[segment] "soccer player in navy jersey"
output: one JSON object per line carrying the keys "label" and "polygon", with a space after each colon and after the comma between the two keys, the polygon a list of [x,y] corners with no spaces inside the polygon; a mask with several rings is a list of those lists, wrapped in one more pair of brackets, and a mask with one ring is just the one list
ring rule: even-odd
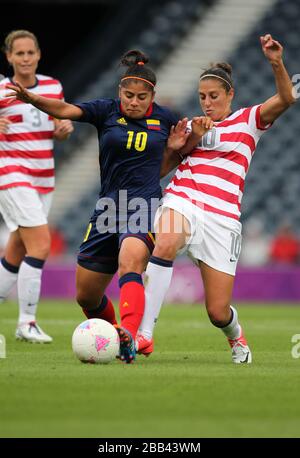
{"label": "soccer player in navy jersey", "polygon": [[[100,157],[101,188],[96,208],[90,220],[85,238],[79,250],[77,270],[77,300],[87,317],[104,319],[116,325],[116,319],[112,303],[104,293],[114,274],[118,271],[120,290],[120,306],[121,326],[117,327],[120,337],[120,357],[129,364],[135,357],[135,337],[144,312],[145,297],[142,276],[154,246],[154,238],[151,224],[161,196],[160,173],[164,151],[166,159],[172,161],[170,153],[182,147],[189,149],[193,141],[192,137],[188,137],[185,130],[187,120],[178,121],[169,109],[154,103],[156,77],[154,73],[147,65],[148,58],[139,51],[130,51],[123,56],[121,62],[127,69],[121,79],[119,87],[119,99],[100,99],[74,105],[57,100],[49,100],[31,93],[19,85],[11,88],[15,92],[8,95],[29,103],[57,118],[69,119],[93,124],[98,129]],[[211,121],[203,116],[203,130],[207,130]]]}

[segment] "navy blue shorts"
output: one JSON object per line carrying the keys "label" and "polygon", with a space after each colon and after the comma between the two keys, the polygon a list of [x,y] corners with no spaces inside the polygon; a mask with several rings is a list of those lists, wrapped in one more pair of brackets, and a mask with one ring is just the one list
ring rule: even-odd
{"label": "navy blue shorts", "polygon": [[151,229],[152,225],[150,220],[147,228],[145,226],[141,232],[132,231],[127,226],[126,222],[122,224],[118,223],[117,231],[113,233],[109,232],[99,232],[99,225],[97,222],[97,214],[94,213],[87,228],[86,234],[82,243],[80,246],[77,260],[78,264],[86,269],[97,272],[111,274],[115,274],[118,269],[118,257],[121,244],[126,237],[134,237],[144,241],[149,250],[150,255],[154,249],[155,237]]}

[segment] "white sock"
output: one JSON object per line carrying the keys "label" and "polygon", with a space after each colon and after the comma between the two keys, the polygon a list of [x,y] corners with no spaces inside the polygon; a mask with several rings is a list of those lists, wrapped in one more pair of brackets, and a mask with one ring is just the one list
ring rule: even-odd
{"label": "white sock", "polygon": [[[33,258],[25,257],[25,259],[22,263],[19,271],[18,282],[19,315],[19,324],[26,322],[35,321],[36,313],[40,294],[41,284],[42,267],[33,267],[32,264],[36,264],[30,260],[36,260]],[[43,265],[45,261],[37,260]]]}
{"label": "white sock", "polygon": [[231,321],[227,326],[220,328],[226,336],[228,338],[232,340],[236,339],[240,337],[241,337],[241,327],[238,321],[238,317],[237,310],[232,306],[230,306],[230,307],[232,311],[232,317]]}
{"label": "white sock", "polygon": [[18,276],[18,267],[13,266],[11,265],[3,258],[0,263],[0,303],[4,301],[7,297],[15,284],[16,284]]}
{"label": "white sock", "polygon": [[170,285],[173,271],[173,262],[164,260],[163,259],[152,256],[147,266],[145,278],[145,309],[139,332],[147,339],[151,339],[153,334],[154,327],[158,318],[165,296]]}

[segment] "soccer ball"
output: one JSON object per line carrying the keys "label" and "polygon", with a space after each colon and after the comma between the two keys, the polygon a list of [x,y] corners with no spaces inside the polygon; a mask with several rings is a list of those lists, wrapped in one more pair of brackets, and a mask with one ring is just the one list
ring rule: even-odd
{"label": "soccer ball", "polygon": [[78,325],[73,334],[72,339],[72,348],[74,353],[80,361],[87,363],[108,363],[114,359],[119,353],[120,342],[118,333],[113,325],[104,320],[93,318],[85,321]]}

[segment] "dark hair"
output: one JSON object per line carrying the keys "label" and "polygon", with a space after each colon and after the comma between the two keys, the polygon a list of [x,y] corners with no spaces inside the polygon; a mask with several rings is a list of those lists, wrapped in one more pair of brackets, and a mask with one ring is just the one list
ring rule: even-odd
{"label": "dark hair", "polygon": [[219,81],[227,93],[233,87],[232,72],[232,68],[230,64],[226,63],[214,63],[216,64],[211,64],[211,67],[203,72],[200,76],[200,80],[201,80],[207,76],[207,78],[212,78],[215,76]]}
{"label": "dark hair", "polygon": [[151,68],[145,65],[149,62],[148,58],[145,54],[138,50],[130,50],[122,56],[120,64],[121,65],[128,67],[128,68],[125,72],[121,78],[121,85],[126,87],[128,83],[129,79],[126,78],[141,78],[148,89],[150,87],[152,91],[156,83],[156,78],[155,74]]}

